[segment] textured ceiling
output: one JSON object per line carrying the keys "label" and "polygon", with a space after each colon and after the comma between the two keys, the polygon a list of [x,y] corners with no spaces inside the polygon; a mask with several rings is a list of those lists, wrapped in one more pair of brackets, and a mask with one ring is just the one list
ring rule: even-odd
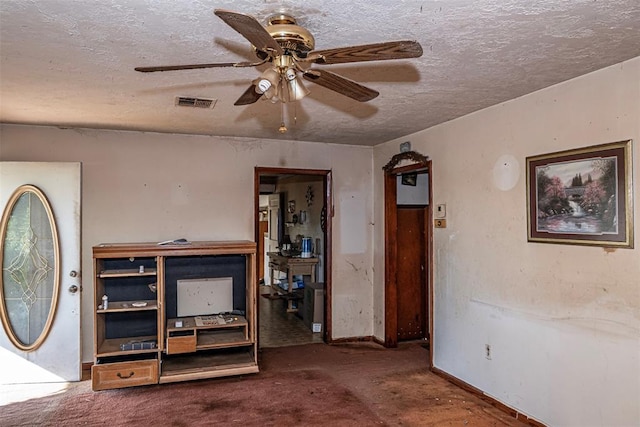
{"label": "textured ceiling", "polygon": [[[640,55],[640,0],[442,0],[438,1],[338,0],[255,1],[229,0],[47,0],[0,0],[0,118],[1,122],[263,138],[286,139],[365,145],[375,145]],[[315,36],[316,49],[407,39],[421,42],[425,54],[418,59],[324,66],[329,70],[379,91],[380,96],[364,104],[308,82],[311,94],[298,103],[288,104],[284,113],[289,132],[278,134],[282,111],[279,104],[262,101],[241,108],[232,105],[262,69],[250,68],[223,68],[143,74],[132,70],[137,66],[243,61],[254,60],[247,41],[212,13],[215,7],[250,14],[262,22],[275,12],[288,11]],[[199,109],[175,106],[175,96],[191,96],[217,99],[214,109]]]}

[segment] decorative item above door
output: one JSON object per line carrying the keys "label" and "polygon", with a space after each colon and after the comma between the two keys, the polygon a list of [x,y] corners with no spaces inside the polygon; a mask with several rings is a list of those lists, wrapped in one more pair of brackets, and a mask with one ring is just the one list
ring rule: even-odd
{"label": "decorative item above door", "polygon": [[415,151],[405,151],[407,152],[402,152],[395,155],[392,158],[387,164],[383,166],[383,170],[389,174],[401,161],[406,160],[412,161],[418,164],[422,165],[426,167],[429,160],[428,156],[425,156]]}

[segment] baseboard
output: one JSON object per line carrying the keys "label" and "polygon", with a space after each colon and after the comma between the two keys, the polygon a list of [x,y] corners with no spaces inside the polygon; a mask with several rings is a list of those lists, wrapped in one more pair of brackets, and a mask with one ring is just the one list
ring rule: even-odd
{"label": "baseboard", "polygon": [[373,336],[359,336],[357,337],[348,337],[336,339],[332,339],[329,343],[330,344],[353,343],[358,342],[373,342],[377,344],[383,345],[385,344]]}
{"label": "baseboard", "polygon": [[349,337],[330,340],[329,344],[351,343],[358,342],[372,342],[381,346],[386,347],[384,340],[382,340],[374,336],[361,336],[357,337]]}
{"label": "baseboard", "polygon": [[471,393],[500,410],[508,414],[514,418],[533,427],[547,427],[546,425],[521,413],[490,396],[486,395],[483,391],[448,373],[432,366],[430,370],[435,374],[443,378],[461,388]]}
{"label": "baseboard", "polygon": [[380,340],[380,339],[374,336],[372,337],[372,341],[384,347],[385,345],[385,344],[384,340]]}

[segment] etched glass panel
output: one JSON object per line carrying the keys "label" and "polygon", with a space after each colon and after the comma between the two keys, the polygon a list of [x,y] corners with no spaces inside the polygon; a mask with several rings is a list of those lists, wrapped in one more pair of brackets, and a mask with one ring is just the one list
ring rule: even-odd
{"label": "etched glass panel", "polygon": [[49,322],[56,289],[55,272],[56,244],[49,212],[38,195],[31,191],[25,191],[15,201],[9,215],[4,234],[2,265],[3,298],[6,318],[15,338],[25,346],[31,346],[45,333]]}

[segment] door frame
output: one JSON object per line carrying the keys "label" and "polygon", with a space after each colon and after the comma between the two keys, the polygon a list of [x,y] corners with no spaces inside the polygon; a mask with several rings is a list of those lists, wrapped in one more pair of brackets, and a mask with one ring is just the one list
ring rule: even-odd
{"label": "door frame", "polygon": [[[256,243],[260,237],[259,234],[259,215],[260,177],[263,175],[296,175],[319,176],[323,178],[323,203],[326,208],[324,240],[324,286],[325,290],[324,303],[324,327],[322,333],[324,342],[328,343],[332,341],[332,320],[331,316],[332,310],[332,277],[331,273],[332,269],[332,219],[333,215],[332,174],[332,170],[308,169],[297,169],[266,167],[255,167],[254,174],[254,230]],[[256,283],[256,298],[260,298],[260,290],[259,283]],[[259,323],[259,304],[257,306],[257,318]],[[255,268],[261,268],[260,265]],[[259,331],[259,324],[257,330]]]}
{"label": "door frame", "polygon": [[[396,237],[398,228],[397,213],[397,176],[404,173],[425,171],[429,173],[428,187],[429,193],[427,215],[425,223],[425,235],[427,240],[425,244],[427,251],[425,263],[427,269],[425,294],[427,298],[426,305],[427,336],[429,344],[429,363],[432,364],[433,346],[433,231],[432,223],[433,219],[432,186],[432,162],[427,157],[412,151],[396,154],[384,168],[384,201],[385,223],[385,281],[384,285],[385,295],[385,336],[384,343],[385,347],[397,347],[398,343],[397,335],[398,329],[397,317],[398,311],[397,272],[398,268],[397,261],[398,250]],[[405,166],[397,166],[403,160],[415,162]]]}

